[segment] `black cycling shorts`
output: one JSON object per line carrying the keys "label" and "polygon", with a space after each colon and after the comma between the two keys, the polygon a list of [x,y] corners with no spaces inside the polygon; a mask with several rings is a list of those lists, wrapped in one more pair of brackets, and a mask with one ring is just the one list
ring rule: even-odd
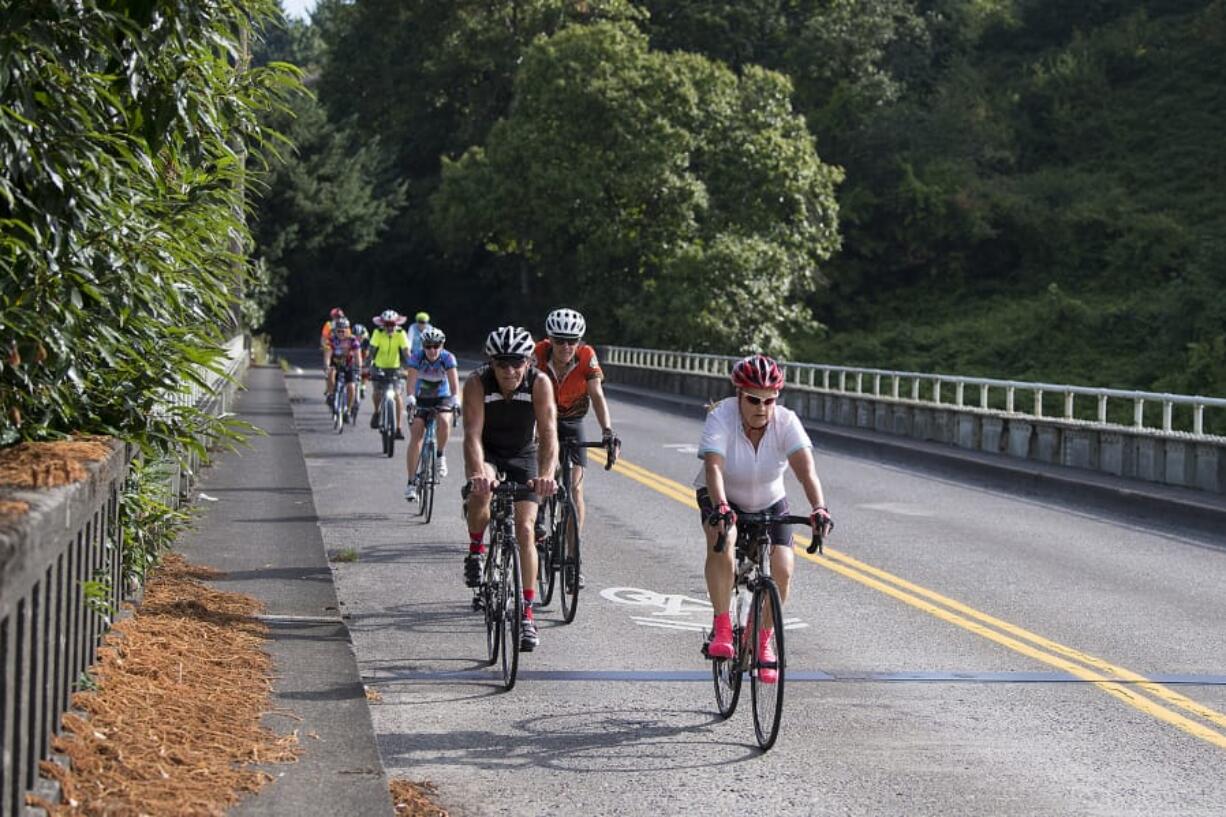
{"label": "black cycling shorts", "polygon": [[[507,482],[526,483],[538,477],[537,450],[533,446],[507,456],[501,456],[501,452],[492,452],[489,448],[485,449],[484,461],[494,466],[495,470],[502,473]],[[514,497],[515,501],[529,501],[539,504],[540,498],[537,494],[526,491],[520,491]],[[462,489],[462,495],[466,498],[470,490],[467,482]]]}
{"label": "black cycling shorts", "polygon": [[338,363],[334,361],[331,366],[337,371],[336,379],[338,383],[342,383],[347,384],[356,382],[358,377],[357,367],[354,365],[347,365],[343,363]]}
{"label": "black cycling shorts", "polygon": [[[582,418],[574,419],[558,419],[557,424],[557,434],[559,442],[559,454],[564,450],[561,444],[563,440],[572,440],[580,444],[586,443],[586,437]],[[585,468],[587,467],[587,449],[579,447],[567,449],[572,464]]]}
{"label": "black cycling shorts", "polygon": [[[774,523],[769,526],[770,542],[775,546],[790,546],[792,542],[791,533],[791,525],[780,523]],[[764,509],[756,511],[747,511],[731,503],[728,504],[735,513],[767,513],[775,515],[787,514],[789,506],[786,496]],[[704,487],[697,490],[696,498],[699,506],[702,523],[705,527],[708,518],[714,510],[714,506],[710,498],[708,489]],[[738,545],[743,531],[738,527]]]}
{"label": "black cycling shorts", "polygon": [[449,413],[455,411],[455,397],[450,395],[445,397],[417,397],[417,407],[414,413],[415,417],[425,418],[432,411],[440,413]]}

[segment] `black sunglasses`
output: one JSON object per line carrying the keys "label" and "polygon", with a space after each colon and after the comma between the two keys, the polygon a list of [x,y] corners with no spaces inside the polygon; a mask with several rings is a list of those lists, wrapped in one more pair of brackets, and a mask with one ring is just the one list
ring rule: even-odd
{"label": "black sunglasses", "polygon": [[437,349],[441,349],[441,344],[423,344],[423,348],[428,350]]}
{"label": "black sunglasses", "polygon": [[555,344],[571,346],[576,346],[580,343],[580,339],[576,338],[567,338],[551,337],[550,340]]}
{"label": "black sunglasses", "polygon": [[774,405],[777,401],[778,397],[761,398],[744,392],[743,395],[751,404],[756,406],[764,404],[768,406]]}
{"label": "black sunglasses", "polygon": [[518,369],[524,367],[527,363],[527,358],[517,356],[515,357],[495,358],[493,362],[495,366],[505,369]]}

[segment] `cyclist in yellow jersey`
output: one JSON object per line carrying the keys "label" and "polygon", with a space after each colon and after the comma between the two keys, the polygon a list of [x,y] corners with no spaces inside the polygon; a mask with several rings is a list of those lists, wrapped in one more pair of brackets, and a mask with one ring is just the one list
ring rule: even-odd
{"label": "cyclist in yellow jersey", "polygon": [[[379,382],[390,379],[401,380],[401,371],[407,364],[409,345],[407,335],[401,327],[406,319],[390,308],[372,319],[378,328],[370,337],[372,381]],[[403,439],[402,424],[404,409],[404,401],[398,386],[395,393],[396,413],[396,439]],[[380,388],[372,388],[373,409],[370,428],[378,428],[378,399],[380,395]]]}

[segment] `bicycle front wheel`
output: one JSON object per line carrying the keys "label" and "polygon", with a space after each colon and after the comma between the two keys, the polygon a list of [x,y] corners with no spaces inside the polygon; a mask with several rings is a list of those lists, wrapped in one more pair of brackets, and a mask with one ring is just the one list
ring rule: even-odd
{"label": "bicycle front wheel", "polygon": [[772,579],[765,577],[759,580],[754,590],[750,632],[751,668],[751,686],[755,730],[758,742],[763,750],[771,748],[777,737],[782,715],[785,674],[785,658],[782,607],[778,588]]}
{"label": "bicycle front wheel", "polygon": [[[418,501],[417,516],[426,516],[427,510],[427,492],[432,490],[432,485],[429,484],[431,478],[430,465],[433,455],[433,445],[428,440],[422,447],[415,475],[418,492]],[[428,516],[425,521],[429,521]]]}
{"label": "bicycle front wheel", "polygon": [[437,456],[436,445],[432,440],[428,447],[428,451],[423,450],[423,456],[426,456],[422,479],[419,486],[421,493],[420,500],[424,516],[424,520],[427,524],[431,521],[437,476]]}
{"label": "bicycle front wheel", "polygon": [[553,535],[557,506],[556,497],[547,497],[540,505],[537,529],[546,531],[545,539],[536,541],[538,556],[537,584],[538,596],[541,607],[546,607],[551,603],[556,583],[557,567],[554,557]]}
{"label": "bicycle front wheel", "polygon": [[504,689],[508,691],[514,687],[516,679],[520,652],[520,635],[523,610],[522,580],[520,570],[520,558],[517,544],[513,541],[509,544],[502,544],[506,554],[503,560],[503,573],[501,579],[501,594],[504,601],[500,635],[501,645],[502,673]]}
{"label": "bicycle front wheel", "polygon": [[561,605],[564,622],[569,624],[574,620],[577,610],[580,585],[580,537],[576,510],[572,499],[568,498],[561,508],[561,546],[555,550],[561,569]]}
{"label": "bicycle front wheel", "polygon": [[481,583],[478,594],[484,614],[487,640],[487,664],[492,665],[498,660],[500,647],[502,610],[505,605],[500,595],[501,590],[500,567],[492,549],[485,557]]}

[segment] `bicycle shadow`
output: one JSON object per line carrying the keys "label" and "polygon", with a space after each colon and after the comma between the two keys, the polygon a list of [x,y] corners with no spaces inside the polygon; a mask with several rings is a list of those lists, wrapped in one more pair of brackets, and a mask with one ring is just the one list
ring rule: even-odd
{"label": "bicycle shadow", "polygon": [[[658,771],[719,768],[763,756],[756,745],[721,740],[723,719],[710,710],[684,709],[637,709],[615,708],[528,717],[510,724],[505,733],[482,730],[456,730],[444,732],[384,733],[377,738],[387,766],[456,765],[499,771],[522,768],[581,773],[587,772],[641,774],[646,771]],[[680,747],[691,745],[702,748],[695,751],[679,751]],[[724,757],[713,756],[712,747],[719,746]]]}

